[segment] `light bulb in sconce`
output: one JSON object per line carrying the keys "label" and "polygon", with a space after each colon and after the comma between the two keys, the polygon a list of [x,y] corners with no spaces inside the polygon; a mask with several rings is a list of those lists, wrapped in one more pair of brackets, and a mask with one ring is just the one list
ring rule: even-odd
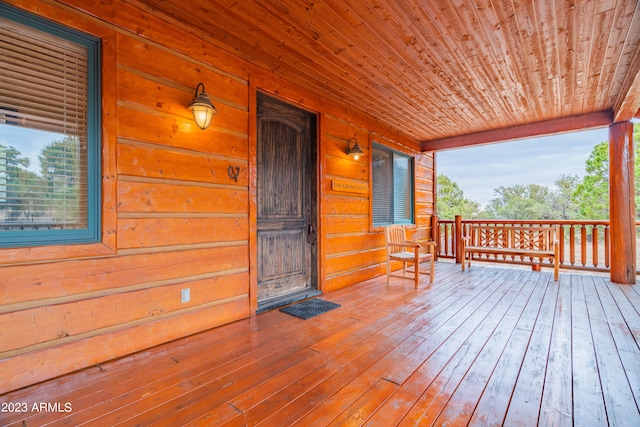
{"label": "light bulb in sconce", "polygon": [[217,111],[205,91],[203,83],[199,83],[196,88],[195,97],[187,107],[193,113],[194,120],[199,128],[204,130],[210,125],[213,115],[217,114]]}
{"label": "light bulb in sconce", "polygon": [[[364,153],[361,148],[360,148],[356,139],[354,138],[350,138],[347,142],[346,154],[347,154],[353,158],[354,160],[358,160],[360,157],[364,155]],[[353,142],[353,146],[351,145]]]}

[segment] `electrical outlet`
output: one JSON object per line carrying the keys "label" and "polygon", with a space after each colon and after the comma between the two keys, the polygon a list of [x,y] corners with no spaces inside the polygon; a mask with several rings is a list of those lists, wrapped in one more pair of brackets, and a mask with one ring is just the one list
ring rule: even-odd
{"label": "electrical outlet", "polygon": [[181,290],[181,302],[184,303],[189,302],[190,300],[190,288],[185,288]]}

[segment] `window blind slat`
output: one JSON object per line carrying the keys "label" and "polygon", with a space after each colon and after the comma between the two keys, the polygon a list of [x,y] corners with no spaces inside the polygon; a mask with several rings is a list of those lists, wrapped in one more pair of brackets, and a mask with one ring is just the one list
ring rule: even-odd
{"label": "window blind slat", "polygon": [[372,148],[372,216],[374,225],[386,225],[395,223],[402,224],[409,224],[413,222],[413,161],[411,157],[405,156],[383,148]]}
{"label": "window blind slat", "polygon": [[390,153],[374,149],[372,152],[372,177],[373,181],[372,198],[373,196],[372,211],[373,225],[390,224],[392,221],[391,213],[392,183],[392,161]]}
{"label": "window blind slat", "polygon": [[0,71],[0,116],[0,123],[13,122],[5,117],[10,115],[22,126],[76,136],[86,135],[88,53],[86,48],[54,36],[3,18],[0,27],[0,55],[6,63]]}
{"label": "window blind slat", "polygon": [[[82,229],[88,228],[87,143],[88,116],[88,49],[56,36],[0,17],[0,55],[3,59],[3,66],[0,72],[0,124],[20,136],[0,142],[0,231],[31,230]],[[39,154],[34,156],[32,143],[27,147],[24,138],[31,130],[45,131],[37,136]]]}

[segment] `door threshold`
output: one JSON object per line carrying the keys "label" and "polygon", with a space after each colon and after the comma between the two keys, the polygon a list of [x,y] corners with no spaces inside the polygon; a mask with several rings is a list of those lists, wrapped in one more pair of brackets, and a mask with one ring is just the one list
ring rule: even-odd
{"label": "door threshold", "polygon": [[299,301],[317,296],[322,295],[322,292],[316,289],[305,289],[300,291],[295,292],[277,297],[271,298],[263,302],[258,302],[258,308],[255,314],[259,314],[280,307]]}

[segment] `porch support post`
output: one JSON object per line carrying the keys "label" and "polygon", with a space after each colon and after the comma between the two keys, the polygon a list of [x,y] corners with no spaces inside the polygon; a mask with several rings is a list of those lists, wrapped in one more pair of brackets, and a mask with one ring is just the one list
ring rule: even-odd
{"label": "porch support post", "polygon": [[457,264],[461,264],[463,261],[463,255],[460,250],[463,235],[462,216],[460,215],[455,215],[454,220],[455,220],[454,235],[454,244],[455,260]]}
{"label": "porch support post", "polygon": [[609,172],[611,264],[610,278],[612,282],[624,284],[636,284],[636,240],[635,217],[634,166],[633,125],[630,121],[611,124],[609,128]]}

